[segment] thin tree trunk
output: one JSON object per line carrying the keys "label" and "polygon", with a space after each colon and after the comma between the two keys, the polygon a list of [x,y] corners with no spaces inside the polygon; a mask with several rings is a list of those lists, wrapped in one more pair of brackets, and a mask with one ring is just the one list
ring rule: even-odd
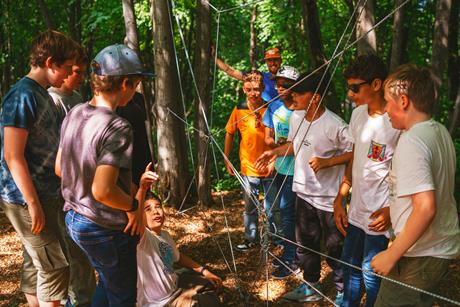
{"label": "thin tree trunk", "polygon": [[254,4],[253,8],[250,21],[250,44],[249,57],[251,66],[253,70],[257,68],[256,59],[256,42],[255,27],[255,23],[257,16],[257,6],[255,5]]}
{"label": "thin tree trunk", "polygon": [[306,31],[312,64],[313,67],[318,67],[326,62],[326,58],[322,41],[317,5],[315,0],[302,0],[302,6],[304,26]]}
{"label": "thin tree trunk", "polygon": [[75,0],[70,3],[68,8],[69,14],[69,24],[70,34],[71,36],[76,42],[81,43],[81,0]]}
{"label": "thin tree trunk", "polygon": [[435,80],[439,88],[442,84],[443,76],[446,68],[447,62],[448,49],[449,23],[450,12],[452,4],[452,0],[438,0],[436,6],[436,18],[434,30],[433,44],[431,61],[433,72],[435,76]]}
{"label": "thin tree trunk", "polygon": [[[320,28],[320,24],[316,0],[302,0],[302,12],[304,27],[306,34],[313,68],[323,65],[327,60],[324,50]],[[325,103],[332,111],[338,114],[342,113],[341,107],[335,91],[333,83],[331,83],[329,88],[328,95],[324,96]],[[327,74],[322,82],[329,82],[329,78]]]}
{"label": "thin tree trunk", "polygon": [[459,19],[460,7],[460,1],[453,1],[452,4],[450,17],[449,22],[448,49],[449,56],[448,57],[448,95],[450,100],[455,100],[459,88],[460,66],[460,62],[458,51]]}
{"label": "thin tree trunk", "polygon": [[198,203],[207,206],[211,206],[212,202],[211,192],[210,171],[210,162],[212,157],[209,153],[208,144],[209,140],[204,133],[209,133],[206,124],[206,119],[209,115],[210,105],[210,88],[211,84],[210,75],[211,25],[211,16],[209,3],[204,0],[197,0],[196,37],[195,62],[195,73],[199,95],[196,93],[195,102],[195,127],[198,131],[195,132],[195,140],[197,155],[197,185]]}
{"label": "thin tree trunk", "polygon": [[44,19],[46,25],[48,29],[50,29],[55,30],[56,28],[52,19],[49,13],[49,11],[47,5],[44,0],[37,0],[40,10]]}
{"label": "thin tree trunk", "polygon": [[450,122],[449,131],[452,136],[454,136],[455,135],[457,130],[460,123],[460,89],[459,87],[457,94],[456,101],[455,99],[454,111]]}
{"label": "thin tree trunk", "polygon": [[[403,60],[407,38],[407,29],[405,25],[406,6],[403,6],[397,10],[394,15],[393,26],[393,35],[391,55],[390,66],[390,71],[394,70],[397,67],[403,63]],[[395,0],[395,7],[399,6],[406,0]]]}
{"label": "thin tree trunk", "polygon": [[[358,39],[361,38],[358,42],[357,47],[359,55],[370,53],[377,53],[377,45],[376,34],[375,30],[371,30],[375,24],[374,10],[375,2],[374,0],[369,0],[366,2],[362,0],[358,0],[358,6],[357,10],[358,16],[358,21],[356,27],[356,35]],[[363,12],[360,14],[358,13]],[[366,32],[371,31],[368,33]]]}
{"label": "thin tree trunk", "polygon": [[161,178],[160,182],[162,191],[170,191],[170,201],[174,206],[178,207],[186,193],[188,176],[187,167],[187,161],[185,141],[186,140],[184,124],[169,111],[170,110],[182,118],[183,114],[177,89],[178,79],[176,67],[176,59],[174,54],[173,39],[170,27],[171,19],[169,1],[163,0],[151,0],[152,12],[154,47],[155,58],[154,62],[156,75],[155,84],[155,103],[157,118],[157,141],[159,150],[158,157],[158,168]]}
{"label": "thin tree trunk", "polygon": [[128,47],[134,50],[139,54],[139,44],[137,27],[135,15],[134,10],[134,0],[122,0],[122,4],[123,12],[125,27],[126,34],[124,42]]}

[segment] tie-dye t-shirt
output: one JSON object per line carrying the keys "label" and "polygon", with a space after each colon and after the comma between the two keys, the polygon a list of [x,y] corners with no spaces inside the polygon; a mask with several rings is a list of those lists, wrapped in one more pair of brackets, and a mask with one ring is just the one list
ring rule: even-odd
{"label": "tie-dye t-shirt", "polygon": [[138,290],[137,297],[137,306],[165,306],[177,289],[178,276],[173,269],[173,264],[179,260],[180,254],[174,241],[167,231],[162,230],[160,235],[158,235],[146,228],[137,247],[138,280],[137,285]]}
{"label": "tie-dye t-shirt", "polygon": [[[264,115],[263,119],[263,123],[266,127],[274,129],[275,141],[276,144],[280,144],[284,143],[287,139],[289,132],[289,121],[293,111],[292,111],[285,107],[284,103],[280,98],[270,103]],[[275,162],[275,168],[280,174],[287,175],[294,175],[294,156],[283,156],[277,158]]]}
{"label": "tie-dye t-shirt", "polygon": [[32,181],[40,199],[44,200],[58,197],[60,193],[60,179],[55,175],[54,166],[59,143],[59,125],[54,103],[47,90],[31,78],[24,77],[14,85],[6,95],[1,106],[0,114],[1,136],[0,185],[0,196],[3,201],[15,204],[25,205],[25,201],[23,196],[14,181],[4,157],[4,127],[13,127],[26,129],[28,133],[27,141],[25,147],[24,154]]}

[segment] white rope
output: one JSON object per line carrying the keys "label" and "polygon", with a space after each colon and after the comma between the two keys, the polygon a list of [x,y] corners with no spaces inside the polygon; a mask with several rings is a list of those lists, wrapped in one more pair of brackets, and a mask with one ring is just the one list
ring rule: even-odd
{"label": "white rope", "polygon": [[[334,306],[339,307],[339,306],[335,304],[335,302],[331,300],[328,296],[323,293],[310,282],[306,281],[304,278],[300,278],[303,283],[307,285]],[[288,270],[292,273],[295,274],[295,271],[294,271],[280,259],[270,252],[268,252],[270,255],[280,263]]]}
{"label": "white rope", "polygon": [[380,278],[399,285],[413,290],[433,297],[437,299],[445,301],[452,304],[460,306],[460,302],[451,299],[416,287],[399,281],[382,275],[376,273],[371,270],[364,269],[355,265],[348,263],[344,261],[315,250],[311,248],[301,245],[277,234],[271,232],[271,236],[272,235],[296,246],[317,254],[321,256],[335,261],[339,263],[350,267],[363,272],[376,276]]}

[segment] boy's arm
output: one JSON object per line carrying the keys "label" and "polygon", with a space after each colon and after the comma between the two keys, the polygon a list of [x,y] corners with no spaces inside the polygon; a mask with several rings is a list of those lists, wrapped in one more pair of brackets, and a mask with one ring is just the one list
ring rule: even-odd
{"label": "boy's arm", "polygon": [[292,142],[288,141],[287,142],[273,149],[266,151],[261,155],[258,157],[254,165],[255,168],[259,170],[265,170],[268,166],[268,165],[274,161],[276,157],[293,155],[294,153],[294,149],[292,145]]}
{"label": "boy's arm", "polygon": [[180,252],[180,257],[178,261],[178,264],[184,267],[191,269],[197,273],[198,273],[204,276],[208,281],[212,283],[214,287],[219,288],[222,286],[222,279],[215,275],[206,268],[202,266],[189,257],[181,253]]}
{"label": "boy's arm", "polygon": [[31,230],[37,236],[43,229],[45,225],[45,217],[35,188],[33,184],[24,154],[28,136],[28,130],[21,128],[6,126],[4,129],[4,158],[15,183],[22,194],[27,205],[27,208],[31,218],[32,223]]}
{"label": "boy's arm", "polygon": [[55,167],[55,174],[59,177],[61,178],[61,152],[62,152],[61,148],[59,148],[56,156]]}
{"label": "boy's arm", "polygon": [[219,58],[215,58],[216,60],[216,64],[220,70],[221,69],[224,72],[231,77],[241,81],[243,80],[243,75],[241,71],[235,69],[220,59]]}
{"label": "boy's arm", "polygon": [[277,147],[277,144],[275,143],[274,130],[275,129],[271,128],[265,127],[265,143],[268,147],[273,148]]}
{"label": "boy's arm", "polygon": [[412,211],[403,229],[396,238],[391,246],[386,250],[378,254],[372,259],[371,264],[373,271],[384,276],[388,274],[397,262],[407,251],[411,247],[412,247],[428,228],[435,217],[437,208],[436,207],[435,192],[431,190],[410,195],[412,202]]}
{"label": "boy's arm", "polygon": [[348,226],[348,221],[346,212],[343,206],[343,201],[346,197],[352,185],[352,169],[353,165],[354,145],[353,147],[353,151],[346,154],[351,154],[351,158],[346,167],[344,176],[337,195],[333,205],[334,211],[334,219],[337,227],[340,232],[346,237],[346,229]]}
{"label": "boy's arm", "polygon": [[229,159],[230,154],[232,149],[234,138],[233,134],[231,134],[227,132],[225,136],[224,149],[225,158],[224,156],[225,162],[225,166],[227,170],[231,177],[235,175],[233,170],[231,167]]}
{"label": "boy's arm", "polygon": [[309,162],[310,167],[312,168],[315,173],[322,169],[332,167],[337,165],[346,164],[351,160],[353,156],[352,152],[346,152],[346,153],[328,158],[313,157]]}

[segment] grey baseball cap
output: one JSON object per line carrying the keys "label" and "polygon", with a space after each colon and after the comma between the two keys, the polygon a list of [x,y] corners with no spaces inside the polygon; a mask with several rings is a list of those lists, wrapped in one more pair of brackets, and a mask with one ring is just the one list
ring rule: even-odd
{"label": "grey baseball cap", "polygon": [[291,66],[282,66],[278,71],[275,77],[278,78],[283,78],[295,81],[297,80],[300,74],[298,70],[295,68]]}
{"label": "grey baseball cap", "polygon": [[99,52],[91,63],[92,72],[98,75],[109,76],[136,75],[140,75],[153,77],[156,76],[152,73],[145,71],[139,57],[135,51],[123,44],[117,44],[113,45],[110,45]]}

